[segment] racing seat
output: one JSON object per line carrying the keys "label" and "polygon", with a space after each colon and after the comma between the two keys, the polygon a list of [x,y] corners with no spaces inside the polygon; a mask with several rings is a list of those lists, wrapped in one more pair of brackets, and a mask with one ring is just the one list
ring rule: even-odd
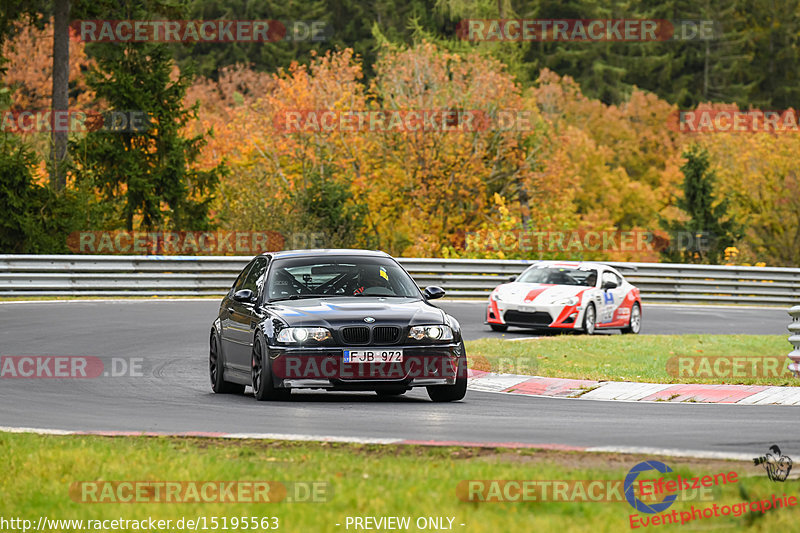
{"label": "racing seat", "polygon": [[385,272],[381,275],[381,267],[378,265],[368,265],[360,269],[358,276],[357,287],[353,294],[378,295],[393,295],[394,291],[390,287],[388,280],[385,276]]}
{"label": "racing seat", "polygon": [[272,282],[272,286],[270,292],[270,298],[281,298],[301,294],[298,286],[299,282],[296,281],[294,277],[284,271],[280,270],[276,274]]}

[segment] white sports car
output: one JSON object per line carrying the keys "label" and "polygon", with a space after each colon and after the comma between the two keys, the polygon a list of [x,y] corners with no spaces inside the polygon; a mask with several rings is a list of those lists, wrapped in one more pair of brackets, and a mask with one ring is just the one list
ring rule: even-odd
{"label": "white sports car", "polygon": [[543,328],[580,330],[592,335],[597,329],[620,329],[624,333],[640,333],[642,312],[639,290],[628,282],[615,268],[600,263],[582,262],[541,261],[532,265],[517,277],[512,277],[511,282],[500,285],[494,289],[489,298],[486,315],[486,321],[494,331],[506,331],[509,326],[538,329]]}

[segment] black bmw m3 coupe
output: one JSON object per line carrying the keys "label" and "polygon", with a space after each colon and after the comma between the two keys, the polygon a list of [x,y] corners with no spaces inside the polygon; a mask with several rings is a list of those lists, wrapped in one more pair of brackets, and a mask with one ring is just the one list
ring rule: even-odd
{"label": "black bmw m3 coupe", "polygon": [[374,391],[384,396],[400,395],[414,387],[426,387],[429,397],[436,402],[456,401],[465,397],[467,381],[467,360],[459,324],[454,318],[428,301],[444,296],[442,288],[430,287],[421,292],[410,276],[396,260],[383,252],[359,250],[301,250],[262,254],[256,257],[244,268],[223,300],[210,332],[209,370],[212,388],[216,393],[243,393],[246,385],[252,386],[256,400],[288,399],[292,389],[323,389],[353,391]]}

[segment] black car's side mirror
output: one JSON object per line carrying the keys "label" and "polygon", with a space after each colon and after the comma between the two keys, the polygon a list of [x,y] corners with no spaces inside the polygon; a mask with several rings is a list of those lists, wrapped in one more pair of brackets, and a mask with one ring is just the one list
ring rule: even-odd
{"label": "black car's side mirror", "polygon": [[424,288],[423,294],[426,300],[431,300],[440,298],[444,296],[446,292],[442,288],[434,286]]}
{"label": "black car's side mirror", "polygon": [[249,289],[243,289],[234,293],[233,299],[238,302],[252,302],[254,295],[253,291]]}
{"label": "black car's side mirror", "polygon": [[509,282],[513,282],[516,281],[518,276],[514,275],[513,275],[508,278]]}
{"label": "black car's side mirror", "polygon": [[613,289],[617,287],[618,286],[616,282],[609,280],[607,280],[602,283],[602,289],[604,290]]}

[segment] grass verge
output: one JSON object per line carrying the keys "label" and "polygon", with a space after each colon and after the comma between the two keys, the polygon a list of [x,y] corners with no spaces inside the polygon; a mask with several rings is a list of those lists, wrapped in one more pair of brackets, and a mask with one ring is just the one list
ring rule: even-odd
{"label": "grass verge", "polygon": [[787,368],[791,346],[784,335],[614,335],[592,336],[560,335],[513,342],[500,339],[482,339],[465,343],[472,369],[518,374],[580,379],[664,383],[694,383],[799,386],[800,381],[793,378]]}
{"label": "grass verge", "polygon": [[[0,433],[0,448],[4,457],[4,474],[0,480],[0,517],[20,517],[36,522],[41,515],[53,519],[99,520],[118,519],[163,519],[227,517],[230,531],[231,517],[278,517],[281,531],[346,531],[347,516],[409,516],[413,522],[408,531],[421,531],[414,523],[419,517],[451,517],[453,530],[466,532],[527,531],[613,532],[630,529],[629,516],[635,512],[625,500],[610,502],[574,501],[538,501],[495,503],[462,501],[456,490],[461,480],[622,480],[633,466],[650,457],[537,450],[505,450],[446,447],[392,446],[173,438],[124,437],[66,437]],[[327,502],[307,503],[83,503],[70,496],[70,486],[75,482],[94,481],[230,481],[235,480],[327,482]],[[737,483],[707,490],[704,500],[683,495],[669,511],[688,511],[693,506],[727,505],[796,491],[795,481],[769,483],[762,468],[750,463],[677,458],[664,461],[684,478],[733,471],[740,477]],[[685,526],[709,530],[787,531],[795,529],[795,509],[781,509],[774,511],[704,519]],[[679,530],[679,526],[660,526],[658,530]]]}

